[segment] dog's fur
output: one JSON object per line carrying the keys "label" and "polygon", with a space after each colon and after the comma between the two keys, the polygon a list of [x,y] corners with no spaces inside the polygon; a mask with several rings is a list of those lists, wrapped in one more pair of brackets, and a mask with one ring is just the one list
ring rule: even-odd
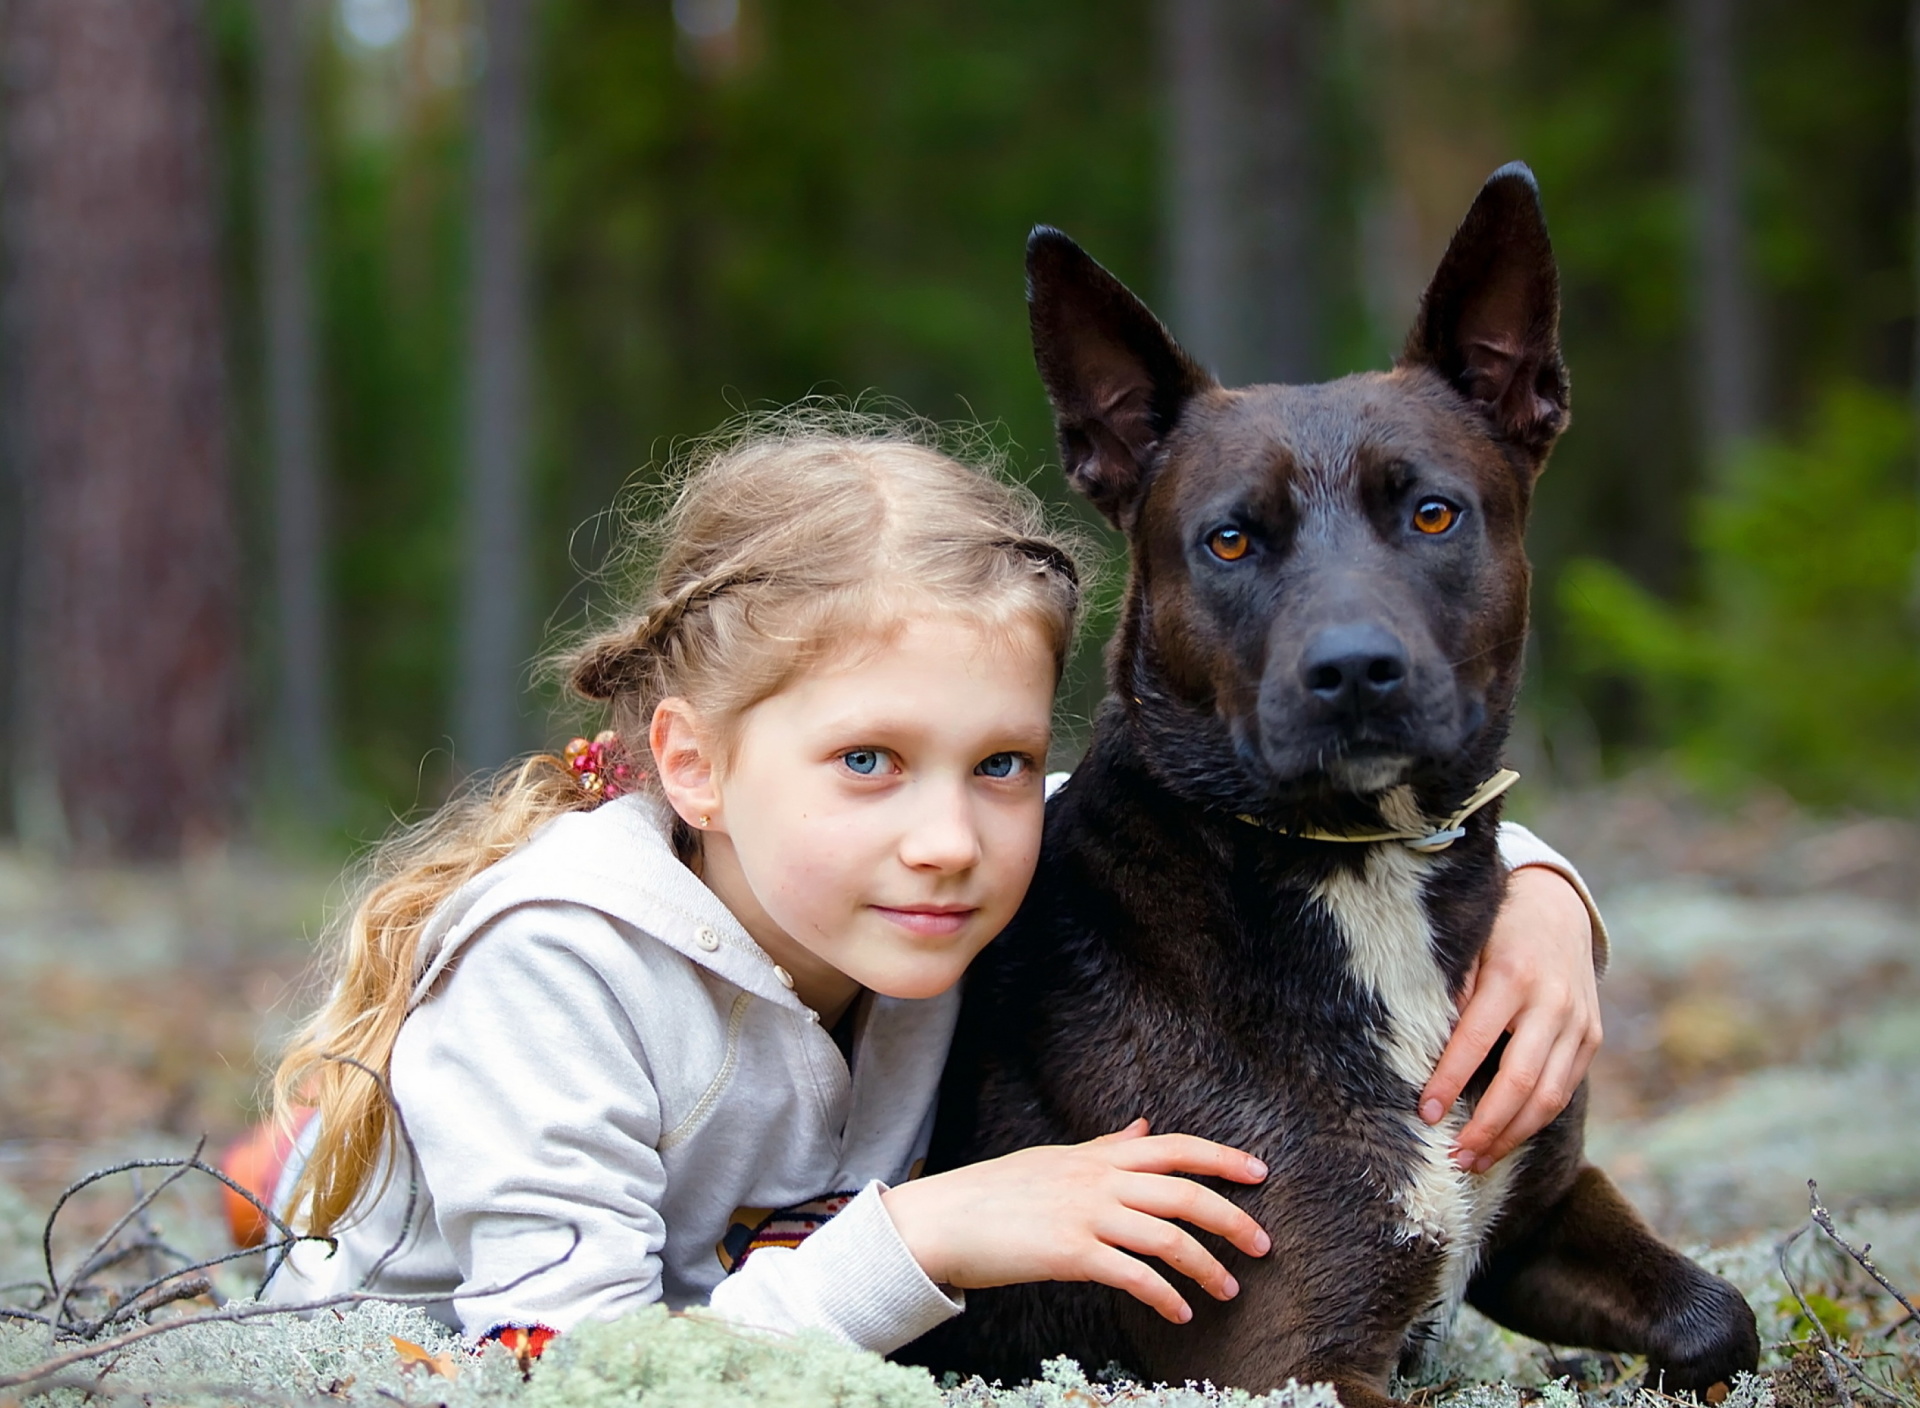
{"label": "dog's fur", "polygon": [[[908,1358],[1012,1380],[1059,1353],[1173,1382],[1200,1378],[1261,1391],[1293,1378],[1331,1380],[1348,1408],[1384,1405],[1390,1374],[1431,1340],[1463,1297],[1508,1326],[1551,1342],[1644,1353],[1669,1388],[1703,1388],[1757,1362],[1754,1318],[1736,1290],[1661,1244],[1583,1154],[1584,1087],[1551,1125],[1485,1177],[1457,1172],[1447,1151],[1496,1065],[1491,1058],[1451,1117],[1434,1129],[1418,1120],[1415,1101],[1448,1037],[1462,986],[1504,894],[1491,805],[1444,851],[1294,839],[1306,827],[1363,833],[1446,816],[1498,767],[1521,667],[1529,581],[1522,537],[1534,481],[1568,417],[1568,383],[1559,352],[1557,274],[1531,173],[1514,165],[1491,177],[1450,245],[1395,368],[1319,385],[1221,389],[1122,285],[1057,231],[1036,230],[1027,255],[1036,360],[1053,404],[1067,475],[1131,541],[1131,582],[1110,661],[1112,690],[1085,761],[1049,810],[1041,867],[1022,913],[972,970],[936,1134],[934,1167],[1103,1134],[1145,1114],[1156,1130],[1193,1132],[1252,1152],[1272,1169],[1260,1187],[1221,1186],[1273,1234],[1272,1254],[1255,1261],[1210,1238],[1243,1288],[1229,1304],[1194,1295],[1195,1320],[1179,1328],[1103,1285],[1041,1284],[972,1292],[967,1314],[909,1350]],[[1432,499],[1458,511],[1446,532],[1421,533],[1412,519]]]}

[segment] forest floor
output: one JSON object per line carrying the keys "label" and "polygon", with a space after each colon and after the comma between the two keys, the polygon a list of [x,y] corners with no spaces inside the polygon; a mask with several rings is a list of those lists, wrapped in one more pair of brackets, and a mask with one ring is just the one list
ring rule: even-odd
{"label": "forest floor", "polygon": [[[1842,1225],[1872,1233],[1876,1259],[1910,1297],[1920,1294],[1920,827],[1886,818],[1817,819],[1766,796],[1731,814],[1643,780],[1552,800],[1522,817],[1579,861],[1600,898],[1613,934],[1613,964],[1603,988],[1608,1043],[1594,1070],[1589,1149],[1664,1234],[1683,1245],[1733,1247],[1732,1261],[1770,1262],[1773,1240],[1805,1223],[1810,1178]],[[204,1133],[214,1151],[258,1116],[266,1061],[314,995],[309,960],[336,878],[309,868],[238,856],[170,870],[64,868],[18,854],[0,853],[0,1280],[31,1273],[44,1210],[76,1174],[120,1159],[187,1152]],[[1855,1328],[1891,1324],[1891,1304],[1829,1257],[1815,1277],[1828,1292],[1855,1296]],[[218,1250],[216,1203],[208,1187],[171,1203],[174,1240]],[[76,1208],[63,1244],[126,1205],[125,1187]]]}

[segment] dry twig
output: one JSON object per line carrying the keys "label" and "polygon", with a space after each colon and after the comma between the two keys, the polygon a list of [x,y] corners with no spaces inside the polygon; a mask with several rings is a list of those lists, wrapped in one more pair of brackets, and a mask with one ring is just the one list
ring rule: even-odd
{"label": "dry twig", "polygon": [[[153,1292],[221,1265],[254,1254],[281,1252],[300,1241],[319,1241],[332,1245],[331,1239],[306,1237],[296,1233],[247,1189],[199,1157],[205,1140],[188,1157],[130,1160],[90,1173],[70,1184],[57,1198],[42,1229],[42,1250],[48,1281],[18,1283],[8,1289],[32,1289],[40,1294],[34,1306],[0,1307],[0,1317],[49,1324],[63,1335],[87,1338],[112,1325],[180,1299],[213,1291],[209,1280],[202,1290],[154,1297]],[[147,1215],[158,1196],[190,1172],[201,1173],[236,1191],[265,1216],[282,1235],[264,1248],[237,1251],[198,1260],[166,1243]],[[133,1207],[96,1240],[63,1283],[54,1262],[53,1238],[60,1215],[75,1195],[107,1178],[148,1168],[167,1168],[169,1175],[151,1190],[139,1189]],[[180,1264],[130,1289],[116,1292],[90,1283],[103,1272],[141,1255],[163,1256]],[[75,1305],[103,1296],[112,1302],[105,1314],[90,1318],[75,1312]],[[114,1240],[137,1221],[143,1235],[116,1248]]]}
{"label": "dry twig", "polygon": [[1896,1329],[1905,1323],[1920,1322],[1920,1309],[1887,1279],[1870,1257],[1871,1242],[1857,1250],[1837,1232],[1830,1213],[1820,1200],[1816,1181],[1809,1179],[1808,1184],[1810,1199],[1810,1215],[1814,1223],[1825,1233],[1828,1238],[1860,1266],[1905,1309],[1906,1315],[1889,1329]]}
{"label": "dry twig", "polygon": [[[1879,1398],[1906,1408],[1920,1408],[1920,1398],[1891,1389],[1868,1374],[1863,1366],[1838,1346],[1819,1315],[1815,1312],[1794,1279],[1788,1263],[1788,1249],[1809,1230],[1805,1224],[1780,1243],[1777,1254],[1781,1276],[1820,1342],[1820,1361],[1829,1385],[1844,1408],[1851,1408],[1852,1396],[1845,1381],[1848,1377]],[[1829,1212],[1820,1201],[1816,1182],[1809,1180],[1811,1225],[1816,1226],[1902,1304],[1912,1317],[1913,1305],[1890,1283],[1866,1255],[1871,1247],[1856,1249],[1838,1234]]]}
{"label": "dry twig", "polygon": [[1852,1397],[1840,1368],[1845,1361],[1824,1324],[1806,1299],[1792,1275],[1788,1262],[1788,1251],[1797,1240],[1805,1234],[1807,1228],[1802,1226],[1780,1243],[1777,1252],[1779,1268],[1783,1279],[1821,1343],[1820,1361],[1830,1387],[1843,1408],[1851,1408]]}
{"label": "dry twig", "polygon": [[[300,1303],[230,1306],[210,1312],[150,1323],[105,1340],[98,1341],[55,1356],[15,1373],[0,1375],[0,1390],[38,1384],[78,1364],[112,1354],[156,1335],[199,1325],[242,1322],[273,1315],[303,1314],[344,1305],[371,1302],[404,1305],[423,1305],[445,1300],[444,1292],[404,1295],[355,1290]],[[467,1292],[476,1297],[502,1294],[567,1262],[579,1245],[582,1237],[577,1224],[567,1224],[573,1240],[561,1255],[504,1283]]]}

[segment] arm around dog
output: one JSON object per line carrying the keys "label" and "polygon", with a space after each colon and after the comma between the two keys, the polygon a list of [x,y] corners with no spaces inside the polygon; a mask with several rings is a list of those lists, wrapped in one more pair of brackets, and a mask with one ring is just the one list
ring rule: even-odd
{"label": "arm around dog", "polygon": [[1458,1024],[1421,1098],[1421,1116],[1437,1124],[1504,1033],[1512,1033],[1496,1075],[1458,1139],[1456,1160],[1461,1167],[1483,1173],[1562,1112],[1583,1078],[1603,1039],[1596,982],[1609,954],[1606,928],[1589,892],[1572,864],[1523,827],[1503,822],[1500,834],[1502,858],[1512,871],[1505,902],[1468,985]]}
{"label": "arm around dog", "polygon": [[1502,821],[1498,831],[1498,846],[1502,862],[1516,877],[1529,868],[1542,870],[1563,880],[1585,908],[1591,963],[1596,978],[1604,978],[1610,961],[1610,935],[1597,902],[1574,863],[1529,829],[1513,821]]}
{"label": "arm around dog", "polygon": [[1272,1243],[1252,1217],[1216,1192],[1178,1174],[1211,1176],[1249,1184],[1265,1178],[1266,1166],[1241,1151],[1188,1135],[1150,1135],[1142,1118],[1124,1129],[1079,1145],[1037,1146],[892,1188],[882,1195],[902,1239],[931,1279],[957,1288],[974,1289],[1037,1281],[1094,1281],[1125,1291],[1177,1324],[1192,1319],[1192,1310],[1168,1281],[1138,1258],[1154,1255],[1224,1302],[1238,1293],[1238,1285],[1224,1267],[1176,1219],[1223,1237],[1249,1256],[1264,1256]]}

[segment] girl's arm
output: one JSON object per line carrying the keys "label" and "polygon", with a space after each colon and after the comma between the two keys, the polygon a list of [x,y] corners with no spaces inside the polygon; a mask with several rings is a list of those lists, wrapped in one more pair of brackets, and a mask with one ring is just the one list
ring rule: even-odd
{"label": "girl's arm", "polygon": [[[606,1319],[662,1298],[665,1172],[656,1150],[662,1118],[651,1074],[608,972],[619,970],[623,941],[608,922],[586,910],[533,905],[504,915],[466,946],[436,994],[408,1015],[394,1048],[389,1080],[417,1157],[419,1184],[431,1201],[419,1254],[397,1256],[382,1279],[398,1289],[437,1289],[397,1284],[420,1275],[457,1281],[449,1300],[464,1332],[475,1340],[504,1325],[565,1331],[583,1320]],[[540,1271],[566,1251],[576,1228],[580,1241],[561,1263]],[[405,1167],[393,1179],[404,1192]]]}
{"label": "girl's arm", "polygon": [[1501,911],[1468,985],[1466,999],[1452,1037],[1422,1095],[1420,1113],[1428,1123],[1438,1123],[1503,1034],[1511,1034],[1496,1075],[1457,1141],[1459,1166],[1482,1173],[1558,1115],[1573,1096],[1603,1040],[1596,980],[1608,960],[1607,931],[1589,892],[1570,863],[1523,827],[1503,822],[1500,831],[1501,857],[1512,870]]}
{"label": "girl's arm", "polygon": [[[596,911],[531,905],[508,913],[465,948],[441,990],[409,1017],[394,1052],[391,1081],[418,1154],[421,1187],[433,1200],[421,1231],[438,1231],[446,1246],[421,1258],[396,1257],[381,1288],[435,1291],[443,1274],[462,1330],[475,1340],[503,1327],[567,1329],[662,1300],[668,1178],[658,1152],[663,1120],[635,1018],[648,1007],[647,979],[622,933]],[[738,1322],[780,1331],[815,1329],[862,1348],[888,1352],[958,1312],[960,1303],[926,1276],[899,1238],[874,1183],[797,1248],[761,1247],[711,1292],[711,1309]],[[764,1132],[738,1120],[737,1157],[743,1164],[764,1157]],[[713,1227],[675,1228],[709,1248],[726,1231],[724,1207]],[[571,1225],[580,1241],[562,1263],[548,1267],[572,1241]],[[405,1195],[404,1171],[390,1196]]]}
{"label": "girl's arm", "polygon": [[1042,1280],[1099,1282],[1124,1290],[1176,1324],[1192,1319],[1192,1310],[1173,1285],[1142,1257],[1155,1257],[1224,1302],[1238,1293],[1238,1285],[1213,1253],[1177,1224],[1183,1221],[1224,1238],[1250,1256],[1265,1256],[1271,1240],[1250,1215],[1213,1190],[1177,1174],[1211,1176],[1249,1185],[1265,1179],[1266,1167],[1242,1151],[1184,1134],[1150,1135],[1144,1118],[1123,1129],[1079,1145],[1035,1147],[911,1182],[888,1191],[884,1199],[901,1238],[928,1275],[958,1288],[981,1288]]}

